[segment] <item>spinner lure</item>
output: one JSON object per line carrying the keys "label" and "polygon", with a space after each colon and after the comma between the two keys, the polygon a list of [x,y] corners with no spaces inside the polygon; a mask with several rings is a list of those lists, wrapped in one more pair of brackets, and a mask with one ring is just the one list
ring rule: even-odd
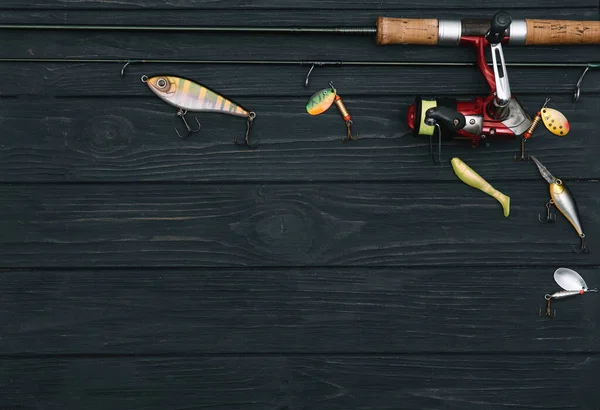
{"label": "spinner lure", "polygon": [[179,109],[176,115],[181,118],[187,130],[187,134],[183,136],[176,130],[179,137],[183,139],[200,130],[200,123],[197,118],[198,129],[192,129],[188,123],[185,117],[188,111],[197,112],[206,112],[219,113],[246,118],[247,120],[247,128],[243,144],[238,142],[238,138],[234,137],[234,142],[239,145],[246,145],[250,148],[256,148],[258,143],[249,144],[249,134],[256,114],[247,110],[239,105],[204,86],[184,78],[173,76],[161,75],[150,77],[143,75],[141,81],[146,83],[151,91],[165,102]]}
{"label": "spinner lure", "polygon": [[[576,271],[567,268],[561,267],[554,272],[554,278],[557,284],[564,290],[558,291],[552,294],[546,294],[545,299],[547,303],[545,315],[552,318],[556,317],[556,311],[552,312],[550,306],[552,299],[562,299],[573,296],[582,295],[588,292],[598,292],[598,289],[589,289],[585,281]],[[541,307],[538,312],[538,316],[543,316]]]}
{"label": "spinner lure", "polygon": [[353,123],[352,118],[345,106],[341,98],[338,94],[332,82],[328,82],[330,87],[318,91],[312,95],[306,105],[306,109],[309,114],[314,116],[322,114],[328,110],[334,103],[337,106],[340,113],[346,124],[347,130],[347,137],[342,139],[343,143],[349,140],[357,140],[359,136],[353,137],[351,127]]}
{"label": "spinner lure", "polygon": [[539,123],[542,122],[551,133],[558,136],[566,136],[570,130],[570,125],[566,117],[559,111],[555,109],[546,107],[551,98],[546,98],[545,102],[541,108],[537,112],[531,125],[523,135],[521,142],[521,157],[517,158],[515,153],[514,159],[524,161],[525,159],[525,154],[524,145],[527,140],[530,139]]}

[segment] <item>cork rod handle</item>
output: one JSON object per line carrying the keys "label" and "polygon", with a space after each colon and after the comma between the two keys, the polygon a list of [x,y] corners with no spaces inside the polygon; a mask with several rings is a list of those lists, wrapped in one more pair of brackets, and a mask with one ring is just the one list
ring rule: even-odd
{"label": "cork rod handle", "polygon": [[438,19],[418,19],[396,18],[379,17],[377,20],[377,45],[402,44],[433,45],[438,45]]}
{"label": "cork rod handle", "polygon": [[526,19],[527,30],[526,45],[565,45],[588,44],[600,44],[600,21],[583,21]]}

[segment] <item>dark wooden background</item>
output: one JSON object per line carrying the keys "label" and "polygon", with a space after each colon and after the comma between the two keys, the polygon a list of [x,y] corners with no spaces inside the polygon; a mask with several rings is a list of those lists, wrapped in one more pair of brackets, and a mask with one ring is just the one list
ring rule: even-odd
{"label": "dark wooden background", "polygon": [[[551,276],[560,265],[578,270],[592,287],[600,286],[600,131],[600,72],[591,70],[584,82],[581,100],[574,104],[571,93],[582,68],[508,68],[512,89],[532,114],[547,98],[571,120],[572,133],[561,139],[540,128],[527,147],[555,174],[567,182],[578,202],[591,250],[589,256],[570,253],[579,238],[561,215],[553,226],[537,223],[548,197],[548,186],[532,163],[513,163],[519,142],[497,143],[475,150],[465,143],[445,145],[442,166],[432,166],[426,141],[409,136],[405,112],[416,94],[470,98],[488,91],[476,67],[405,67],[351,66],[316,68],[308,90],[302,86],[308,66],[231,64],[134,64],[121,79],[117,63],[1,62],[0,93],[0,409],[245,409],[600,409],[599,295],[591,294],[554,303],[556,320],[536,316],[545,294],[559,289]],[[18,31],[1,30],[0,58],[252,60],[474,62],[471,49],[405,46],[377,47],[372,37],[297,35]],[[269,25],[328,26],[373,25],[377,16],[460,18],[493,16],[500,4],[485,1],[259,0],[29,1],[0,1],[1,23],[264,26]],[[232,145],[233,136],[244,132],[245,120],[213,114],[199,115],[203,131],[182,142],[173,132],[180,124],[172,108],[151,94],[139,77],[163,73],[188,76],[258,112],[253,134],[262,144],[256,152]],[[515,18],[599,19],[599,0],[504,1],[500,6]],[[342,145],[345,126],[335,109],[313,118],[303,108],[310,94],[334,80],[363,139]],[[505,47],[506,62],[598,62],[598,47]],[[448,161],[457,155],[513,200],[510,217],[504,218],[498,202],[457,180]]]}

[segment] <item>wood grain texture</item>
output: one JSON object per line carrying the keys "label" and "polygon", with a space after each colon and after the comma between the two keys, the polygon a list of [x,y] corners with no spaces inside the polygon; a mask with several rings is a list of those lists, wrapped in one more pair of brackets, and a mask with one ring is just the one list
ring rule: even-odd
{"label": "wood grain texture", "polygon": [[527,38],[526,43],[533,45],[539,44],[546,45],[596,44],[600,44],[600,21],[586,21],[547,20],[527,19]]}
{"label": "wood grain texture", "polygon": [[[3,267],[157,267],[192,266],[196,267],[380,266],[509,266],[529,266],[543,264],[600,265],[600,226],[596,210],[600,203],[600,184],[566,181],[578,203],[591,254],[578,255],[571,252],[571,245],[579,243],[579,238],[564,218],[559,217],[555,224],[543,225],[537,219],[548,199],[548,184],[539,177],[539,181],[526,183],[499,183],[494,186],[512,197],[511,216],[505,219],[499,204],[492,198],[460,182],[416,184],[347,183],[220,185],[213,184],[87,185],[5,185],[0,187],[0,249]],[[530,174],[538,173],[532,164]]]}
{"label": "wood grain texture", "polygon": [[[0,149],[0,180],[4,182],[70,182],[201,181],[205,182],[274,181],[445,181],[458,182],[449,162],[452,156],[458,156],[489,181],[528,180],[537,182],[540,178],[533,163],[513,163],[513,154],[519,150],[519,141],[496,142],[474,149],[465,141],[446,143],[443,148],[443,165],[434,166],[429,155],[428,140],[411,136],[404,116],[414,97],[357,97],[342,95],[354,119],[354,128],[362,139],[345,144],[340,141],[346,130],[342,119],[335,108],[318,117],[311,117],[304,111],[307,98],[253,98],[234,94],[234,100],[258,113],[251,137],[261,140],[259,148],[254,151],[233,145],[234,135],[241,136],[245,129],[244,119],[214,114],[196,115],[203,125],[201,132],[183,141],[175,133],[175,128],[184,129],[173,108],[147,92],[147,98],[62,99],[0,98],[0,133],[4,135]],[[571,132],[565,137],[555,137],[541,125],[527,144],[528,152],[537,155],[554,174],[569,179],[597,179],[600,175],[600,163],[596,160],[600,142],[596,132],[600,127],[600,94],[590,95],[584,93],[576,105],[569,96],[553,96],[549,106],[562,111],[571,123]],[[534,113],[545,100],[544,94],[520,98],[527,111]],[[353,89],[350,79],[340,79],[339,89]],[[140,93],[146,87],[140,83],[128,87]],[[376,88],[375,77],[370,82]]]}
{"label": "wood grain texture", "polygon": [[[558,289],[551,276],[557,266],[542,268],[516,268],[372,269],[281,269],[267,270],[205,269],[29,271],[3,271],[0,278],[3,295],[0,301],[1,355],[108,355],[261,354],[410,353],[511,353],[588,352],[592,354],[600,351],[599,329],[594,326],[596,313],[600,307],[600,298],[593,294],[553,302],[558,315],[554,320],[537,317],[537,308],[545,308],[544,294]],[[597,267],[576,268],[592,287],[600,282]]]}
{"label": "wood grain texture", "polygon": [[600,403],[600,396],[596,378],[600,365],[597,357],[584,355],[507,357],[462,355],[435,355],[431,356],[319,357],[175,358],[93,358],[89,359],[5,360],[0,375],[0,404],[3,408],[44,409],[85,408],[89,410],[111,408],[175,410],[205,408],[296,410],[303,409],[440,409],[472,409],[491,410],[511,408],[537,409],[546,402],[545,408],[566,409],[595,409]]}
{"label": "wood grain texture", "polygon": [[[417,45],[393,45],[377,46],[375,36],[362,35],[348,36],[335,33],[330,35],[306,34],[291,35],[286,34],[236,33],[197,33],[161,32],[159,37],[154,33],[134,32],[125,34],[120,32],[33,31],[5,30],[3,34],[3,46],[0,50],[0,59],[39,59],[43,58],[110,59],[228,60],[301,61],[354,61],[373,62],[388,61],[427,62],[432,61],[472,63],[476,61],[475,53],[470,47],[437,47]],[[571,62],[585,63],[598,61],[596,47],[591,45],[568,46],[506,46],[505,56],[506,62]],[[489,50],[485,50],[490,62]]]}
{"label": "wood grain texture", "polygon": [[[196,0],[192,1],[180,0],[85,0],[51,0],[47,1],[35,0],[30,0],[25,3],[17,0],[3,0],[1,8],[5,10],[52,9],[70,10],[77,9],[110,9],[161,10],[184,9],[188,10],[223,9],[246,9],[250,10],[263,8],[268,9],[339,9],[339,2],[334,0],[307,0],[301,3],[290,0]],[[439,2],[422,0],[406,1],[401,2],[389,0],[384,1],[372,0],[365,1],[355,0],[345,0],[344,9],[412,9],[416,8],[434,10],[441,7]],[[503,1],[503,7],[516,9],[520,8],[537,7],[555,8],[559,7],[564,9],[580,7],[597,7],[597,2],[593,0],[579,0],[576,5],[570,5],[558,0],[533,0],[525,3],[514,0]],[[466,9],[474,7],[485,9],[496,9],[498,5],[484,1],[455,0],[443,4],[443,9]]]}
{"label": "wood grain texture", "polygon": [[[206,85],[227,96],[238,97],[258,97],[268,100],[275,97],[284,98],[277,103],[281,109],[296,103],[290,97],[302,98],[302,109],[312,94],[332,81],[345,99],[355,96],[407,98],[411,104],[416,94],[467,99],[488,95],[490,90],[479,70],[467,62],[467,66],[413,66],[341,65],[335,62],[331,65],[315,68],[311,74],[309,88],[304,87],[305,77],[310,68],[310,62],[300,62],[289,64],[183,64],[133,63],[127,67],[125,77],[120,77],[120,71],[126,61],[119,60],[113,63],[36,63],[32,62],[0,63],[1,73],[5,74],[6,82],[0,93],[4,98],[24,96],[77,97],[118,97],[120,103],[127,103],[124,97],[155,97],[140,80],[142,75],[168,74],[186,77]],[[581,104],[590,96],[600,93],[600,71],[590,69],[582,86],[580,104],[573,104],[572,96],[578,79],[584,67],[537,68],[512,66],[507,68],[511,76],[511,88],[519,100],[532,94],[542,101],[529,109],[535,113],[548,95],[554,97],[563,96],[561,105],[582,111]],[[45,101],[26,101],[30,104],[43,104]],[[565,81],[555,82],[558,75]],[[386,106],[373,108],[385,110]]]}

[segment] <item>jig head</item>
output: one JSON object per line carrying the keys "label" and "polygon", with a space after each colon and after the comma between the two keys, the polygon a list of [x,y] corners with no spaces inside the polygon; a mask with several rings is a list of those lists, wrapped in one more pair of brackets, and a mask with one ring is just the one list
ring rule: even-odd
{"label": "jig head", "polygon": [[573,252],[578,253],[588,253],[589,249],[585,245],[585,236],[579,215],[578,209],[575,201],[572,195],[562,180],[555,177],[533,156],[529,156],[535,163],[541,175],[549,183],[550,200],[546,203],[547,213],[546,217],[543,221],[538,214],[538,218],[541,223],[553,222],[554,218],[551,214],[550,208],[554,205],[565,217],[577,232],[581,240],[578,250],[573,245]]}
{"label": "jig head", "polygon": [[181,118],[187,131],[186,135],[182,136],[176,128],[176,133],[183,139],[187,138],[191,135],[200,131],[201,125],[197,118],[198,128],[194,129],[191,128],[185,117],[188,111],[197,112],[211,112],[247,118],[247,127],[245,136],[243,142],[239,144],[237,136],[234,139],[234,143],[238,145],[246,145],[252,149],[258,148],[258,142],[254,143],[250,143],[249,138],[251,127],[256,116],[255,112],[250,112],[239,105],[204,86],[181,77],[162,75],[151,77],[145,75],[140,79],[148,85],[149,89],[162,100],[170,105],[178,108],[176,115]]}
{"label": "jig head", "polygon": [[306,109],[308,113],[314,116],[319,115],[325,112],[334,104],[336,105],[340,113],[346,124],[347,130],[347,136],[342,139],[342,143],[351,140],[358,140],[358,135],[353,137],[351,128],[353,124],[352,118],[344,104],[342,99],[338,94],[336,89],[330,80],[329,85],[330,87],[318,91],[312,95],[306,105]]}
{"label": "jig head", "polygon": [[[598,292],[598,289],[589,289],[583,278],[575,271],[571,269],[560,267],[554,273],[554,278],[556,282],[563,290],[550,294],[546,294],[544,298],[547,302],[545,316],[552,318],[556,318],[556,311],[552,312],[550,307],[552,299],[563,299],[569,297],[583,294],[589,292]],[[538,313],[539,316],[543,316],[542,312],[542,308],[539,308]]]}

